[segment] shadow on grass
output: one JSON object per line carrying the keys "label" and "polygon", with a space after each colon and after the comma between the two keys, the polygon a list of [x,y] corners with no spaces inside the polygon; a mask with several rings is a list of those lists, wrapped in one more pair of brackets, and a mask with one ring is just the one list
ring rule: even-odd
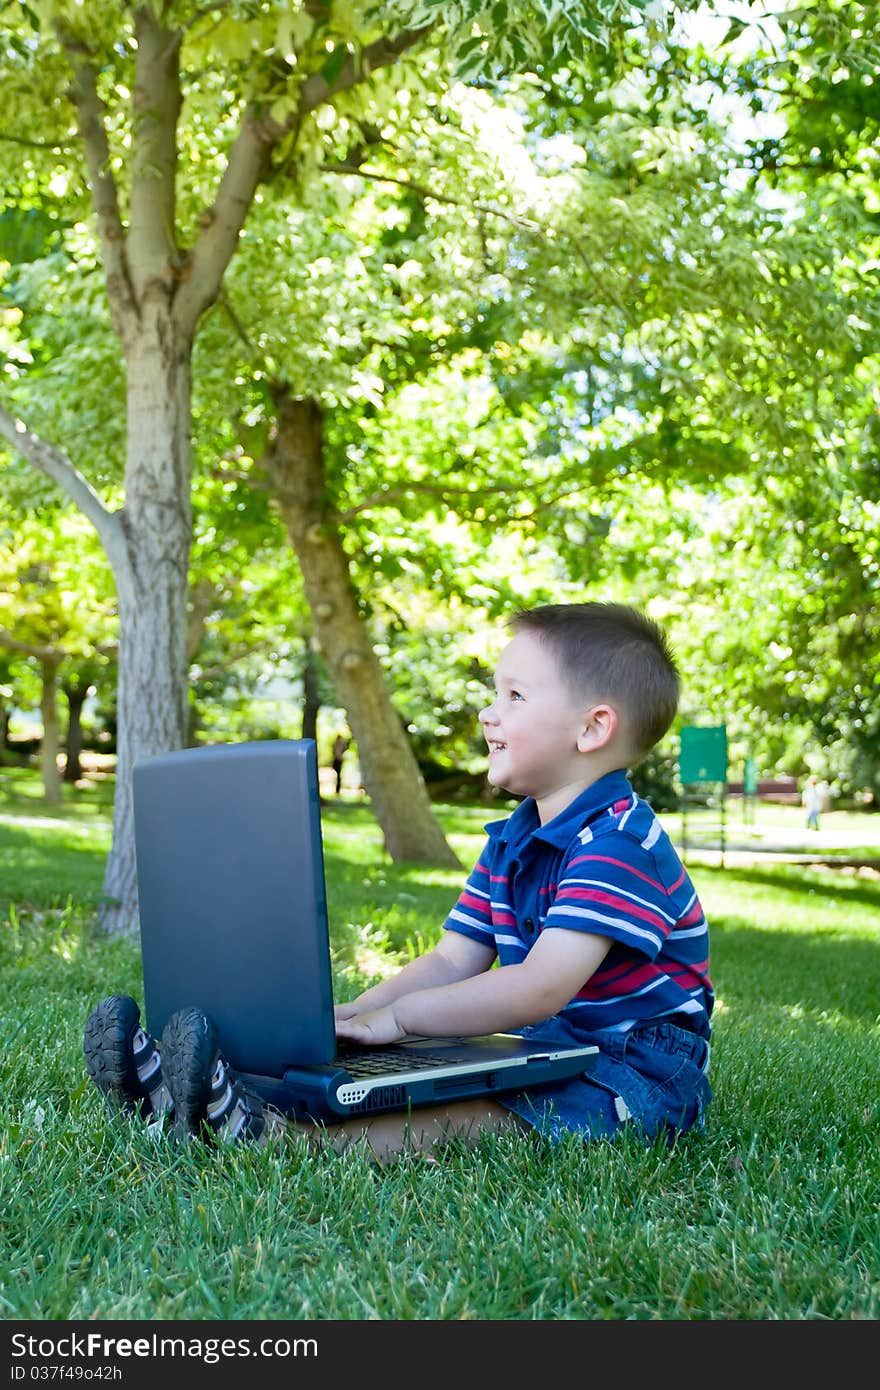
{"label": "shadow on grass", "polygon": [[762,1004],[819,1014],[839,1013],[869,1026],[875,1023],[880,1013],[880,942],[833,939],[824,934],[799,931],[795,934],[727,924],[723,918],[712,923],[712,977],[717,996],[729,1005],[740,1000],[749,1011]]}
{"label": "shadow on grass", "polygon": [[108,846],[96,843],[93,831],[78,831],[75,826],[43,832],[30,827],[21,829],[0,824],[0,910],[5,910],[10,902],[28,903],[43,907],[53,907],[72,897],[85,905],[96,905],[100,900]]}
{"label": "shadow on grass", "polygon": [[61,782],[61,803],[51,804],[46,802],[41,783],[33,770],[0,766],[0,808],[14,815],[19,814],[42,818],[76,818],[83,815],[95,814],[103,816],[112,816],[115,781],[113,777],[102,776],[95,778],[85,777],[76,784]]}
{"label": "shadow on grass", "polygon": [[874,883],[856,878],[853,870],[834,865],[814,866],[779,865],[764,868],[759,866],[722,869],[718,866],[696,866],[696,873],[701,879],[713,876],[717,884],[723,886],[727,883],[744,882],[767,888],[777,893],[782,889],[793,896],[835,899],[875,907],[880,915],[880,878]]}

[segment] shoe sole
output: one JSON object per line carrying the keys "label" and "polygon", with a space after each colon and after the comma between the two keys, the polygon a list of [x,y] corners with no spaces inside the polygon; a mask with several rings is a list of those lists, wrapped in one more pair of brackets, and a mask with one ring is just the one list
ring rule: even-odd
{"label": "shoe sole", "polygon": [[161,1053],[164,1076],[174,1102],[174,1131],[180,1137],[198,1135],[207,1116],[207,1108],[211,1093],[211,1080],[218,1056],[215,1030],[210,1020],[196,1008],[186,1008],[178,1011],[169,1018],[163,1031]]}
{"label": "shoe sole", "polygon": [[110,1103],[123,1109],[134,1110],[147,1096],[139,1079],[133,1053],[133,1038],[140,1024],[140,1010],[136,1002],[128,996],[111,996],[96,1007],[89,1016],[84,1032],[83,1049],[88,1075]]}

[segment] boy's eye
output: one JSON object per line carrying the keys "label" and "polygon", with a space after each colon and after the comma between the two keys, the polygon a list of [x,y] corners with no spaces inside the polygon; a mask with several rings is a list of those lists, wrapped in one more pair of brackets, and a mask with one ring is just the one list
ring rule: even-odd
{"label": "boy's eye", "polygon": [[516,690],[511,690],[510,695],[510,700],[520,700],[523,698],[520,692]]}

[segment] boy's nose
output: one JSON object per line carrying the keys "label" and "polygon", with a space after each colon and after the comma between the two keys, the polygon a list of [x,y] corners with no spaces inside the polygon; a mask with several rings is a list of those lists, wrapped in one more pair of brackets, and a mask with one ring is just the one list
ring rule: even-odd
{"label": "boy's nose", "polygon": [[478,714],[478,719],[481,724],[497,722],[494,712],[494,701],[482,709]]}

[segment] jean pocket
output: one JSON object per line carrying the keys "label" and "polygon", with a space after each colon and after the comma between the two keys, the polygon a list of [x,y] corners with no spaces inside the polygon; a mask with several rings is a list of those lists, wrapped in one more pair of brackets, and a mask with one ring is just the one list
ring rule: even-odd
{"label": "jean pocket", "polygon": [[[666,1047],[650,1047],[644,1040],[632,1039],[633,1046],[628,1045],[624,1063],[610,1062],[595,1079],[613,1088],[647,1138],[687,1131],[695,1126],[702,1127],[706,1109],[712,1098],[712,1092],[706,1074],[692,1057]],[[693,1038],[693,1043],[704,1041]]]}

